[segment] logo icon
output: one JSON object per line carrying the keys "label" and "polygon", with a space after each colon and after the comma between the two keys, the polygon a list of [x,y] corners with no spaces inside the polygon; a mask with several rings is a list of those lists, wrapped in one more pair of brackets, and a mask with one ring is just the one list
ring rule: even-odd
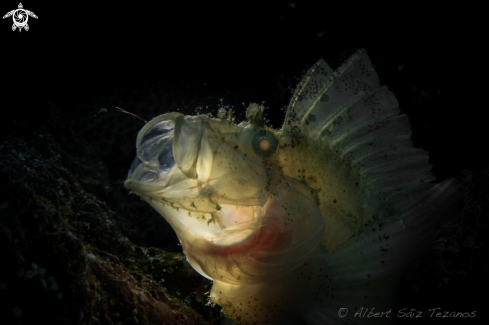
{"label": "logo icon", "polygon": [[37,19],[38,17],[31,11],[23,9],[23,7],[22,3],[19,3],[18,8],[8,12],[8,13],[3,16],[3,19],[12,16],[14,24],[12,26],[12,31],[15,31],[17,27],[18,28],[20,33],[23,27],[27,32],[29,29],[29,27],[27,23],[28,21],[28,17],[30,16]]}

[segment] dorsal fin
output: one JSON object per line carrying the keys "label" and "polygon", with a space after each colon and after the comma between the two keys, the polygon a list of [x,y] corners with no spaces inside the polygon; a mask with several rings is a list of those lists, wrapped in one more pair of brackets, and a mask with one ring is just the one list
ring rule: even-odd
{"label": "dorsal fin", "polygon": [[[425,197],[433,195],[434,185],[430,183],[434,178],[430,171],[428,152],[413,147],[411,139],[411,130],[407,116],[400,113],[398,102],[393,94],[384,86],[379,86],[379,79],[364,48],[355,53],[334,72],[324,60],[319,60],[305,75],[295,91],[289,105],[282,133],[282,137],[300,137],[319,150],[322,148],[337,152],[341,158],[357,170],[366,185],[373,188],[395,207],[399,217],[403,218],[410,214],[409,218],[416,218],[411,212]],[[404,220],[406,226],[411,220]],[[446,185],[437,188],[446,188]]]}

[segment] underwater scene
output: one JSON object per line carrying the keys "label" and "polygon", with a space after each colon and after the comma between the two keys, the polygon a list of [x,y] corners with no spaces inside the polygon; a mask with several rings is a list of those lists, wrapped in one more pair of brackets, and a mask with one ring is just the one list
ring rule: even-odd
{"label": "underwater scene", "polygon": [[97,3],[63,7],[31,3],[5,5],[1,28],[2,92],[0,138],[0,324],[34,324],[40,321],[55,324],[356,324],[483,323],[487,317],[484,305],[488,290],[489,248],[487,236],[489,208],[489,160],[485,152],[486,136],[478,68],[472,66],[480,56],[478,8],[450,8],[443,14],[410,8],[333,8],[322,2],[287,1],[277,5],[251,4]]}

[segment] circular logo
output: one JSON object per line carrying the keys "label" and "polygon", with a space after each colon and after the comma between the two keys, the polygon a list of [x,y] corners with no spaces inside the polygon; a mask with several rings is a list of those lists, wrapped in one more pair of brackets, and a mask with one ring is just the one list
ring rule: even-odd
{"label": "circular logo", "polygon": [[29,16],[38,19],[37,15],[31,11],[23,9],[23,5],[19,2],[18,8],[10,11],[5,14],[2,18],[4,19],[12,16],[13,21],[12,30],[13,31],[17,30],[18,28],[19,32],[24,28],[27,32],[29,29],[29,27],[27,23],[29,18]]}
{"label": "circular logo", "polygon": [[340,308],[338,312],[338,316],[341,318],[345,317],[348,313],[348,309],[346,308]]}
{"label": "circular logo", "polygon": [[28,16],[25,10],[21,9],[17,9],[15,13],[13,15],[13,19],[15,24],[20,27],[21,26],[25,26],[27,22],[28,18]]}

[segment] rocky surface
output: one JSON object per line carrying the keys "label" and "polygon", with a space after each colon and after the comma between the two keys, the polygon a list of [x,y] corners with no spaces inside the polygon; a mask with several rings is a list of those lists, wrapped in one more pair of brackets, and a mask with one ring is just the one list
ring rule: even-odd
{"label": "rocky surface", "polygon": [[121,184],[114,185],[94,148],[74,135],[59,117],[59,109],[48,103],[30,111],[17,112],[15,117],[2,124],[0,151],[0,299],[1,324],[29,324],[42,321],[53,324],[215,324],[219,318],[219,308],[205,307],[206,300],[205,293],[211,285],[189,266],[181,252],[169,252],[144,244],[144,220],[138,224],[135,218],[145,214],[150,209],[143,203],[128,204],[128,193]]}

